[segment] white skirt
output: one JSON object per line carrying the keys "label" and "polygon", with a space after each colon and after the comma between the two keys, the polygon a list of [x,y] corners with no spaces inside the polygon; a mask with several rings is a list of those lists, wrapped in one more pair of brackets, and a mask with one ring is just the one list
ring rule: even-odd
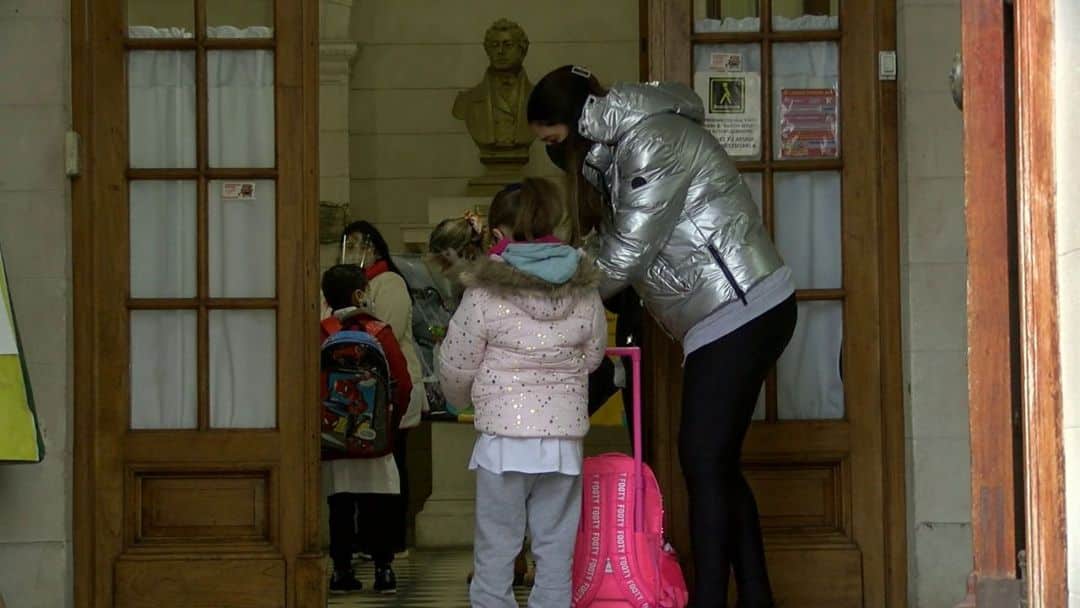
{"label": "white skirt", "polygon": [[556,473],[567,475],[581,475],[583,459],[583,440],[563,438],[528,438],[504,437],[488,434],[480,434],[475,444],[469,466],[470,470],[481,468],[491,473],[517,472],[531,474]]}
{"label": "white skirt", "polygon": [[331,495],[343,492],[365,494],[400,494],[400,482],[399,473],[392,454],[380,458],[368,459],[341,459],[322,462],[322,469],[326,494]]}

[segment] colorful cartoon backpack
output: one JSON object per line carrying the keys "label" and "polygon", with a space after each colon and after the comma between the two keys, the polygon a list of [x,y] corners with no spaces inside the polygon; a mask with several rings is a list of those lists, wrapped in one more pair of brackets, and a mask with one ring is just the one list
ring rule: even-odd
{"label": "colorful cartoon backpack", "polygon": [[322,323],[329,335],[321,348],[321,434],[322,454],[323,460],[377,458],[393,453],[395,436],[402,412],[395,412],[391,400],[391,380],[388,362],[381,346],[372,334],[354,327],[343,327],[337,319],[329,318]]}

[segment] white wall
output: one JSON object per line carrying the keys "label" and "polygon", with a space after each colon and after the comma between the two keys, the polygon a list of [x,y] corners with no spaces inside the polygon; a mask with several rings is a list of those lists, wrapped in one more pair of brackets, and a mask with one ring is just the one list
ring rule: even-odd
{"label": "white wall", "polygon": [[1080,303],[1080,184],[1080,174],[1075,170],[1080,158],[1080,142],[1076,141],[1075,127],[1080,119],[1080,110],[1075,101],[1080,92],[1080,69],[1076,63],[1080,55],[1080,41],[1074,33],[1080,25],[1080,6],[1073,0],[1057,0],[1055,8],[1055,123],[1056,127],[1055,160],[1057,178],[1057,233],[1060,352],[1066,480],[1068,567],[1069,607],[1080,607],[1080,489]]}
{"label": "white wall", "polygon": [[900,176],[902,241],[903,335],[907,409],[909,564],[909,605],[920,608],[952,608],[964,595],[966,578],[971,570],[970,456],[966,380],[966,259],[962,151],[962,113],[953,105],[946,78],[954,56],[960,49],[960,0],[898,0],[900,55]]}
{"label": "white wall", "polygon": [[40,465],[0,465],[0,591],[10,608],[52,608],[72,605],[70,383],[71,372],[69,196],[63,166],[63,141],[70,122],[69,101],[68,4],[66,0],[0,0],[0,236],[46,447],[46,460]]}
{"label": "white wall", "polygon": [[[504,17],[520,23],[532,42],[524,66],[534,84],[551,69],[573,62],[591,67],[604,82],[638,80],[638,3],[634,0],[562,0],[543,2],[528,0],[471,0],[467,3],[420,0],[356,0],[353,9],[353,37],[360,47],[353,71],[350,107],[351,139],[351,204],[354,217],[374,220],[394,249],[400,241],[400,225],[427,222],[427,201],[432,197],[464,195],[468,179],[484,174],[475,147],[462,122],[454,119],[450,112],[457,92],[476,85],[484,75],[488,60],[482,45],[485,32],[493,21]],[[527,174],[555,175],[555,171],[537,144]]]}

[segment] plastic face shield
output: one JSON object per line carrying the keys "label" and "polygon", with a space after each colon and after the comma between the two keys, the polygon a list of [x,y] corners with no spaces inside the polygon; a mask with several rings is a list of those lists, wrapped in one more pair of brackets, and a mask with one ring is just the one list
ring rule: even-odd
{"label": "plastic face shield", "polygon": [[373,249],[371,240],[368,235],[357,233],[342,236],[340,258],[339,263],[346,264],[357,265],[361,267],[365,267],[367,262],[373,257]]}

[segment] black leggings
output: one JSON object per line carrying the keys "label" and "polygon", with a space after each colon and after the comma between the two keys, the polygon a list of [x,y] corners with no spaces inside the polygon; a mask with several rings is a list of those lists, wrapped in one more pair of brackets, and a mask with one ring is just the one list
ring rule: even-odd
{"label": "black leggings", "polygon": [[741,450],[763,382],[792,337],[797,317],[797,304],[792,297],[739,329],[690,354],[685,363],[681,426],[679,438],[680,460],[689,491],[692,550],[695,566],[695,584],[691,594],[691,605],[695,608],[727,607],[729,573],[733,569],[741,608],[773,606],[756,501],[741,469]]}

